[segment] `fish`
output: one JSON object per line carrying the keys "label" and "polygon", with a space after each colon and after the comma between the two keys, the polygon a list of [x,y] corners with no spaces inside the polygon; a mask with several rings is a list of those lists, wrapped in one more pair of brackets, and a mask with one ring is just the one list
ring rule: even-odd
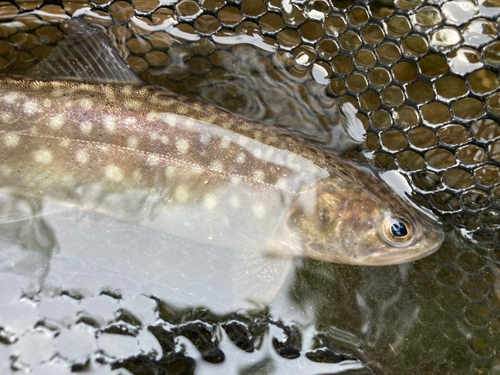
{"label": "fish", "polygon": [[[413,206],[370,172],[313,143],[278,128],[251,120],[206,103],[134,81],[128,75],[125,82],[115,79],[85,81],[85,74],[62,75],[55,80],[43,76],[43,67],[38,66],[39,77],[4,77],[0,82],[0,188],[44,200],[48,199],[85,210],[103,213],[198,242],[234,249],[245,254],[260,253],[271,259],[287,259],[302,256],[328,262],[370,266],[389,265],[414,261],[435,252],[445,238],[439,223]],[[76,62],[81,48],[101,34],[88,31],[82,21],[76,23],[76,34],[86,37],[74,41],[49,64],[52,77],[59,62],[74,53]],[[66,68],[73,64],[64,62]]]}

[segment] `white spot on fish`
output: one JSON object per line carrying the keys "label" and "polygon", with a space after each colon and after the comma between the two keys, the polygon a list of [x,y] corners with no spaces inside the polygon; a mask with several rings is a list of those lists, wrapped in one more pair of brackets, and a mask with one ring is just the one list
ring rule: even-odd
{"label": "white spot on fish", "polygon": [[122,91],[124,94],[124,95],[128,96],[132,94],[132,89],[133,89],[131,85],[127,85],[129,86],[125,86],[122,90]]}
{"label": "white spot on fish", "polygon": [[34,152],[34,158],[36,162],[43,164],[49,164],[53,159],[53,155],[51,151],[50,150],[42,149]]}
{"label": "white spot on fish", "polygon": [[288,183],[286,179],[285,178],[281,178],[277,181],[276,185],[279,189],[284,190],[286,190],[288,186]]}
{"label": "white spot on fish", "polygon": [[178,151],[182,154],[186,154],[189,149],[190,143],[189,145],[189,141],[185,139],[179,139],[176,144]]}
{"label": "white spot on fish", "polygon": [[153,166],[155,166],[159,164],[160,160],[159,156],[155,154],[150,154],[152,155],[148,155],[147,161],[148,165]]}
{"label": "white spot on fish", "polygon": [[133,180],[137,183],[140,183],[142,180],[142,175],[139,170],[134,170],[133,174],[132,172],[132,176]]}
{"label": "white spot on fish", "polygon": [[116,124],[115,119],[111,116],[105,116],[103,122],[104,125],[109,134],[113,134],[116,128]]}
{"label": "white spot on fish", "polygon": [[110,180],[117,182],[119,182],[123,180],[124,176],[122,170],[117,166],[113,164],[109,165],[105,168],[105,177]]}
{"label": "white spot on fish", "polygon": [[43,86],[41,82],[38,82],[36,81],[31,83],[31,89],[35,91],[37,91],[41,89],[42,89]]}
{"label": "white spot on fish", "polygon": [[220,161],[216,160],[212,162],[209,167],[210,170],[218,172],[222,172],[223,170],[223,165]]}
{"label": "white spot on fish", "polygon": [[9,104],[13,104],[21,98],[21,95],[17,93],[11,93],[4,95],[3,98],[2,98],[5,103]]}
{"label": "white spot on fish", "polygon": [[157,116],[157,120],[160,120],[165,123],[171,126],[176,126],[177,120],[177,116],[174,115],[170,113],[158,113]]}
{"label": "white spot on fish", "polygon": [[252,152],[255,158],[261,158],[262,154],[262,150],[261,149],[257,147],[258,148],[255,148]]}
{"label": "white spot on fish", "polygon": [[184,119],[183,125],[187,128],[193,128],[197,123],[196,121],[190,118],[185,118],[187,119]]}
{"label": "white spot on fish", "polygon": [[258,182],[262,183],[264,180],[265,176],[265,172],[261,170],[257,170],[254,174],[254,179]]}
{"label": "white spot on fish", "polygon": [[155,141],[159,139],[160,137],[158,133],[157,132],[153,132],[149,134],[151,135],[150,136],[151,140]]}
{"label": "white spot on fish", "polygon": [[80,103],[81,107],[86,110],[88,110],[92,109],[93,105],[92,101],[88,99],[85,98],[80,101]]}
{"label": "white spot on fish", "polygon": [[80,124],[80,129],[83,134],[88,135],[92,130],[93,124],[90,122],[88,121],[86,121]]}
{"label": "white spot on fish", "polygon": [[193,175],[198,175],[204,172],[204,170],[201,166],[197,165],[192,165],[190,169]]}
{"label": "white spot on fish", "polygon": [[29,100],[24,103],[23,108],[24,113],[29,116],[35,114],[37,110],[38,106],[37,106],[36,102],[32,101],[33,100]]}
{"label": "white spot on fish", "polygon": [[245,162],[246,158],[246,154],[244,152],[240,152],[240,154],[239,152],[235,159],[236,163],[241,164],[243,164]]}
{"label": "white spot on fish", "polygon": [[261,203],[257,203],[252,207],[252,211],[254,215],[258,218],[263,218],[265,215],[265,210],[266,212],[265,206]]}
{"label": "white spot on fish", "polygon": [[14,147],[18,145],[20,138],[20,136],[14,133],[6,133],[4,137],[4,142],[5,146],[10,147]]}
{"label": "white spot on fish", "polygon": [[221,142],[221,148],[226,149],[230,146],[231,142],[232,141],[228,138],[223,138]]}
{"label": "white spot on fish", "polygon": [[167,136],[164,135],[159,137],[160,142],[164,144],[168,144],[169,140]]}
{"label": "white spot on fish", "polygon": [[63,126],[65,119],[64,115],[60,114],[58,114],[54,116],[49,120],[49,127],[55,130],[57,130],[59,129]]}
{"label": "white spot on fish", "polygon": [[188,190],[183,186],[182,185],[178,187],[175,192],[175,198],[180,202],[185,202],[188,200],[189,196]]}
{"label": "white spot on fish", "polygon": [[139,101],[131,100],[130,100],[125,102],[125,107],[128,109],[135,110],[139,110],[142,106],[142,105]]}
{"label": "white spot on fish", "polygon": [[231,183],[235,185],[237,185],[241,183],[242,179],[242,177],[237,175],[231,175],[230,180]]}
{"label": "white spot on fish", "polygon": [[235,208],[239,208],[241,204],[241,201],[239,197],[235,195],[232,195],[229,200],[232,207]]}
{"label": "white spot on fish", "polygon": [[127,139],[127,147],[134,149],[137,149],[138,145],[139,142],[137,138],[132,136]]}
{"label": "white spot on fish", "polygon": [[170,179],[176,174],[177,168],[173,166],[170,166],[166,168],[165,173],[167,178]]}
{"label": "white spot on fish", "polygon": [[155,113],[153,112],[146,115],[146,120],[149,122],[154,122],[158,120],[159,118],[159,117],[158,113]]}
{"label": "white spot on fish", "polygon": [[111,102],[115,102],[115,95],[112,89],[108,88],[105,88],[104,90],[106,97],[107,100]]}
{"label": "white spot on fish", "polygon": [[200,137],[200,143],[205,146],[209,144],[211,140],[211,135],[203,133]]}
{"label": "white spot on fish", "polygon": [[108,144],[100,144],[99,143],[98,148],[101,152],[105,153],[109,152],[110,148],[110,145]]}
{"label": "white spot on fish", "polygon": [[56,90],[53,90],[51,94],[52,94],[52,97],[57,98],[63,95],[64,94],[63,90],[59,89],[54,89]]}
{"label": "white spot on fish", "polygon": [[213,194],[206,194],[204,198],[204,205],[208,210],[212,210],[217,204],[217,200]]}
{"label": "white spot on fish", "polygon": [[60,146],[64,147],[68,147],[71,143],[69,139],[62,139],[60,143]]}
{"label": "white spot on fish", "polygon": [[88,159],[88,154],[86,151],[82,150],[78,150],[76,153],[76,159],[78,163],[83,164],[87,163]]}

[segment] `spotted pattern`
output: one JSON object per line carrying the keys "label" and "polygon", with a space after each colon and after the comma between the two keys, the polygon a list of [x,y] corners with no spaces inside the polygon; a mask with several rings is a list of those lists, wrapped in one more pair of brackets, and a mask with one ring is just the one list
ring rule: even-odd
{"label": "spotted pattern", "polygon": [[18,145],[20,140],[20,136],[14,133],[6,133],[3,138],[4,142],[4,145],[7,147],[14,147]]}
{"label": "spotted pattern", "polygon": [[29,101],[25,101],[23,105],[23,110],[25,114],[29,116],[33,115],[37,112],[38,108],[38,106],[36,102],[32,100],[27,100]]}
{"label": "spotted pattern", "polygon": [[[109,85],[97,89],[93,84],[77,84],[54,82],[30,82],[38,87],[35,94],[27,80],[20,89],[16,85],[16,80],[3,82],[10,86],[11,94],[3,96],[4,114],[14,115],[19,105],[29,109],[30,117],[37,116],[35,120],[15,122],[21,132],[10,129],[2,138],[4,145],[12,148],[12,158],[22,156],[17,147],[31,149],[32,160],[43,166],[51,166],[42,174],[59,173],[67,189],[72,184],[89,183],[99,178],[103,195],[109,189],[134,189],[148,186],[168,190],[169,201],[181,203],[200,201],[206,210],[213,210],[225,201],[235,209],[249,203],[233,192],[222,201],[220,195],[227,188],[237,189],[248,184],[264,189],[288,189],[291,194],[305,184],[313,183],[317,178],[314,173],[328,175],[324,168],[328,164],[321,158],[312,163],[287,150],[280,156],[274,151],[269,151],[266,142],[273,147],[283,140],[278,137],[266,135],[266,129],[255,131],[253,124],[184,97],[182,104],[171,94],[151,89],[143,89],[130,95],[145,105],[126,105],[130,89]],[[258,218],[266,217],[265,207],[258,205],[247,212]],[[61,113],[58,101],[50,102],[46,98],[65,96],[66,110]],[[300,155],[301,141],[289,139],[289,145],[295,147]],[[124,104],[121,108],[106,100],[109,96]],[[302,176],[298,171],[303,169],[300,163],[311,163]],[[185,117],[185,107],[189,107],[190,117]],[[294,179],[290,183],[282,182],[290,178]],[[25,163],[21,157],[19,165]],[[40,93],[46,97],[40,100]],[[50,186],[50,180],[43,185]],[[148,105],[155,108],[149,111]],[[208,117],[212,123],[205,122]]]}
{"label": "spotted pattern", "polygon": [[113,164],[111,164],[105,167],[105,177],[110,180],[112,181],[119,182],[123,180],[124,176],[123,172],[121,168]]}
{"label": "spotted pattern", "polygon": [[49,121],[49,125],[52,129],[57,130],[59,130],[64,124],[65,120],[65,116],[62,114],[55,114]]}
{"label": "spotted pattern", "polygon": [[52,151],[45,149],[42,149],[34,151],[34,160],[39,163],[44,164],[48,164],[52,162],[53,160],[53,156]]}
{"label": "spotted pattern", "polygon": [[108,133],[112,134],[115,132],[116,128],[116,123],[115,119],[111,116],[105,116],[103,120],[103,123],[105,128]]}

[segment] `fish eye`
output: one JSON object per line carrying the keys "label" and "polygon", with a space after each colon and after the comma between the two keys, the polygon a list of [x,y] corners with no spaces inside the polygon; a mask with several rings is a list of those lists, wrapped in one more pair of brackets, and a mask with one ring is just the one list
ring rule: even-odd
{"label": "fish eye", "polygon": [[390,244],[396,246],[403,246],[408,244],[412,239],[413,231],[413,227],[411,223],[407,220],[403,218],[399,217],[388,217],[383,220],[382,226],[382,233],[385,240]]}

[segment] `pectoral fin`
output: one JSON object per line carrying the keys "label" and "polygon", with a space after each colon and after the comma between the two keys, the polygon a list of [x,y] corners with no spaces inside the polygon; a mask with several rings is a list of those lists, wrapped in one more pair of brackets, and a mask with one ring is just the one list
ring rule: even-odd
{"label": "pectoral fin", "polygon": [[287,256],[279,256],[284,252],[272,250],[277,245],[273,245],[266,249],[253,248],[249,247],[237,251],[233,272],[233,295],[235,307],[241,307],[261,309],[267,306],[278,292],[284,283],[285,280],[290,271],[293,257]]}

